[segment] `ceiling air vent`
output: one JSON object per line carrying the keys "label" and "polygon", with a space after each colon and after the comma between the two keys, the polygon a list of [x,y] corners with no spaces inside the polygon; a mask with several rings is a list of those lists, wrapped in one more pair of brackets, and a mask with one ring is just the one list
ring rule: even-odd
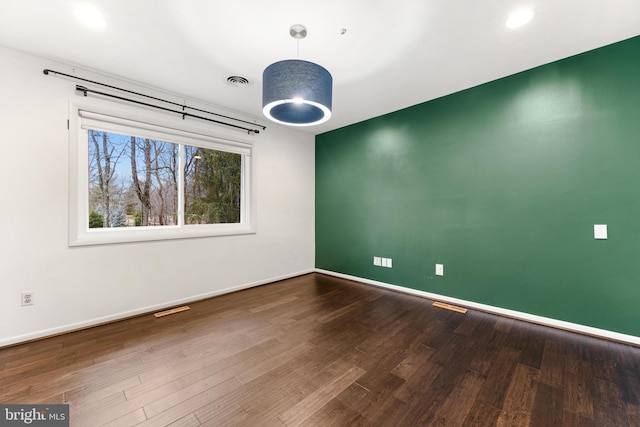
{"label": "ceiling air vent", "polygon": [[245,87],[250,85],[250,83],[248,79],[244,77],[236,75],[234,76],[229,76],[227,79],[227,83],[232,86],[237,87]]}

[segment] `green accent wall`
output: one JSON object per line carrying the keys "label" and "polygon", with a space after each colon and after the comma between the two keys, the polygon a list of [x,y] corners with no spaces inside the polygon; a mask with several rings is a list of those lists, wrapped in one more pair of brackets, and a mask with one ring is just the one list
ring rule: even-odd
{"label": "green accent wall", "polygon": [[[316,136],[316,267],[345,274],[640,337],[640,36],[382,116]],[[608,224],[609,240],[594,240],[593,224]],[[393,269],[373,266],[373,256],[393,258]],[[444,277],[435,276],[435,263],[444,263]]]}

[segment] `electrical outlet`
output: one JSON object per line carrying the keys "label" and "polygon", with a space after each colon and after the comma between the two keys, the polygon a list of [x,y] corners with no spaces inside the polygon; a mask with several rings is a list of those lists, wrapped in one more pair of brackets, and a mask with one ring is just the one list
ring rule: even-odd
{"label": "electrical outlet", "polygon": [[34,292],[32,291],[22,292],[22,297],[21,302],[22,300],[22,306],[34,305]]}
{"label": "electrical outlet", "polygon": [[444,275],[444,271],[443,264],[436,264],[435,269],[435,274],[438,276],[442,276]]}
{"label": "electrical outlet", "polygon": [[594,238],[597,239],[608,239],[607,230],[607,225],[605,224],[595,224],[594,227]]}
{"label": "electrical outlet", "polygon": [[387,258],[374,256],[373,261],[374,266],[379,266],[387,268],[392,268],[392,260],[391,258]]}

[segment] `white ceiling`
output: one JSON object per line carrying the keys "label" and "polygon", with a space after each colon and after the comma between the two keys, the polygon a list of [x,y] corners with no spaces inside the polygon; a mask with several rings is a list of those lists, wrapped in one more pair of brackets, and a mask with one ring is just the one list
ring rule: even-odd
{"label": "white ceiling", "polygon": [[[308,27],[309,35],[299,43],[299,58],[315,62],[327,68],[334,77],[333,116],[329,122],[318,126],[298,129],[316,134],[390,112],[640,34],[640,0],[267,0],[226,1],[208,0],[0,0],[0,45],[118,76],[250,115],[271,126],[261,113],[262,71],[272,62],[297,57],[297,42],[288,35],[290,25],[301,23]],[[107,24],[101,31],[88,28],[74,18],[74,7],[79,3],[92,3],[104,14]],[[536,13],[534,19],[525,26],[511,31],[503,25],[511,11],[528,6]],[[240,75],[250,79],[250,86],[240,88],[227,85],[226,78],[232,75]]]}

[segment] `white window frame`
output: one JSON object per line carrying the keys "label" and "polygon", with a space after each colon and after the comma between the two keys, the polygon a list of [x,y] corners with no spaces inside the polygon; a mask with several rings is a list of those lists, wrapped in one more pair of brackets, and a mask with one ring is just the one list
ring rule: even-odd
{"label": "white window frame", "polygon": [[[197,124],[192,120],[183,120],[178,116],[162,112],[158,113],[131,106],[87,99],[82,102],[69,102],[69,246],[80,246],[219,236],[255,234],[256,203],[254,169],[253,142],[249,138],[219,130],[215,125]],[[89,149],[87,129],[92,129],[160,140],[173,143],[242,154],[241,193],[240,223],[203,224],[183,224],[160,226],[107,228],[89,228]],[[178,216],[184,218],[183,200],[178,200],[179,211]],[[182,162],[180,166],[181,186],[184,181]]]}

